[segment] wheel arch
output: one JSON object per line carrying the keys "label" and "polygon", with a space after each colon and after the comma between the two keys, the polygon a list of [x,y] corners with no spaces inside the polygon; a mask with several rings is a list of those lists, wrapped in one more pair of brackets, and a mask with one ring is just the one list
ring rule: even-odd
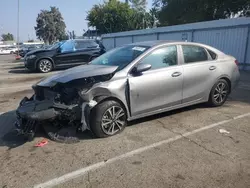
{"label": "wheel arch", "polygon": [[229,77],[225,75],[224,75],[220,77],[219,78],[217,81],[223,79],[226,81],[227,81],[227,82],[229,86],[229,95],[231,92],[231,81]]}
{"label": "wheel arch", "polygon": [[40,58],[36,60],[35,67],[36,70],[38,66],[38,64],[42,59],[46,59],[52,62],[53,69],[54,67],[55,69],[55,64],[53,59],[49,57],[40,57]]}
{"label": "wheel arch", "polygon": [[101,95],[102,96],[98,96],[94,97],[93,101],[94,99],[98,104],[103,102],[106,101],[112,101],[110,100],[118,102],[124,109],[126,112],[128,118],[130,115],[130,113],[127,107],[123,102],[123,101],[118,98],[113,96]]}

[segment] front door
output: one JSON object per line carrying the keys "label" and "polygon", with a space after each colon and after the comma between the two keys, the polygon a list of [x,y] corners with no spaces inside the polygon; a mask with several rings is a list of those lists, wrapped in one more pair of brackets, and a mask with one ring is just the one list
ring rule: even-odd
{"label": "front door", "polygon": [[130,103],[132,116],[135,116],[159,110],[159,111],[165,108],[181,104],[182,96],[183,73],[183,69],[181,65],[179,65],[177,56],[178,56],[177,50],[177,46],[167,46],[156,49],[138,63],[150,64],[152,66],[150,70],[144,72],[140,75],[136,75],[130,74],[129,77],[130,99]]}

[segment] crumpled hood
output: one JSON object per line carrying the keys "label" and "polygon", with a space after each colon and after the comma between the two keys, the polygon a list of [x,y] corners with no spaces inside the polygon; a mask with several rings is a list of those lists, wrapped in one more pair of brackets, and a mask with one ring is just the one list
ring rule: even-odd
{"label": "crumpled hood", "polygon": [[96,65],[81,65],[64,71],[56,74],[47,78],[43,79],[39,82],[36,84],[39,86],[48,87],[52,87],[57,83],[65,83],[69,82],[73,80],[90,77],[95,76],[105,75],[113,73],[117,70],[118,66],[114,66]]}

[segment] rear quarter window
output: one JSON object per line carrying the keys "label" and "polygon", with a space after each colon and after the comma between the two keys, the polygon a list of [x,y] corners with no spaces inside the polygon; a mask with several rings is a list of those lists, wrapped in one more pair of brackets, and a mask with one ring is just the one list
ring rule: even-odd
{"label": "rear quarter window", "polygon": [[212,51],[207,49],[208,52],[213,60],[215,60],[217,58],[217,54]]}

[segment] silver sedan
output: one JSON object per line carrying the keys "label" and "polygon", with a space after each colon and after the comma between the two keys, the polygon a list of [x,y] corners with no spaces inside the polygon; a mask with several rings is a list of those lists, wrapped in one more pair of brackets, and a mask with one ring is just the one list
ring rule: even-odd
{"label": "silver sedan", "polygon": [[[184,42],[151,41],[131,44],[120,47],[112,50],[95,59],[87,65],[79,66],[65,71],[41,81],[34,86],[35,93],[33,98],[23,100],[20,105],[17,111],[19,119],[23,122],[40,121],[51,121],[51,126],[59,124],[54,121],[64,120],[60,125],[67,120],[66,127],[70,123],[78,130],[83,130],[89,129],[98,137],[105,137],[114,135],[122,131],[126,126],[128,121],[200,103],[206,102],[213,106],[220,106],[224,104],[228,96],[239,80],[239,72],[236,59],[212,47],[203,44]],[[33,102],[36,108],[30,111]],[[19,127],[28,127],[19,123]]]}

